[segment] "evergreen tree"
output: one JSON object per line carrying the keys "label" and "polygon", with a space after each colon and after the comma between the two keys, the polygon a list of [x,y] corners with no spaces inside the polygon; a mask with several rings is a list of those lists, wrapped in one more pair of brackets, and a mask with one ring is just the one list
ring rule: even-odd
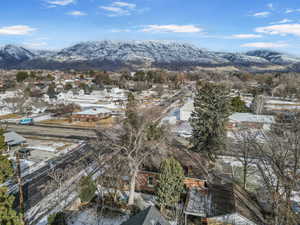
{"label": "evergreen tree", "polygon": [[13,175],[14,171],[12,166],[12,162],[9,160],[7,156],[3,154],[5,149],[6,149],[5,139],[4,134],[4,130],[2,129],[0,129],[0,184],[6,182],[8,178],[9,178]]}
{"label": "evergreen tree", "polygon": [[[0,187],[0,224],[3,225],[19,225],[23,224],[21,218],[21,216],[17,214],[15,210],[13,210],[13,207],[14,197],[7,194],[7,189],[4,187]],[[11,161],[4,155],[3,154],[5,147],[4,129],[0,129],[0,184],[6,182],[8,178],[12,176],[14,172]]]}
{"label": "evergreen tree", "polygon": [[165,207],[168,206],[175,206],[180,200],[180,196],[184,189],[184,182],[183,184],[184,177],[184,173],[183,169],[178,161],[173,158],[169,158],[162,162],[160,170],[160,174],[158,178],[157,195],[157,200],[161,210],[163,212]]}
{"label": "evergreen tree", "polygon": [[84,176],[86,177],[82,177],[80,181],[80,187],[79,196],[82,202],[86,202],[87,203],[91,201],[95,195],[96,190],[96,186],[94,182],[90,176]]}
{"label": "evergreen tree", "polygon": [[13,175],[14,171],[12,166],[12,162],[7,158],[7,156],[1,154],[0,157],[0,184],[6,182],[8,178],[9,178]]}
{"label": "evergreen tree", "polygon": [[48,86],[47,93],[47,94],[50,98],[54,98],[56,96],[55,85],[56,84],[52,83]]}
{"label": "evergreen tree", "polygon": [[126,107],[126,111],[125,113],[127,118],[125,122],[125,123],[129,123],[133,128],[137,128],[138,126],[138,120],[137,105],[137,101],[136,101],[134,96],[133,93],[130,92],[128,95],[128,98]]}
{"label": "evergreen tree", "polygon": [[197,88],[197,92],[194,101],[194,110],[191,116],[190,123],[192,127],[192,136],[190,140],[193,146],[191,150],[205,154],[210,160],[214,161],[218,152],[220,152],[225,145],[226,131],[226,124],[228,120],[230,113],[230,107],[229,90],[222,85],[207,82],[203,82],[198,84]]}
{"label": "evergreen tree", "polygon": [[153,141],[157,140],[163,135],[164,131],[163,127],[159,126],[159,123],[158,122],[154,123],[155,122],[150,122],[147,126],[147,131],[146,129],[147,135],[147,140],[149,141]]}
{"label": "evergreen tree", "polygon": [[14,200],[14,197],[7,194],[7,189],[3,187],[0,187],[0,224],[3,225],[20,225],[24,224],[22,222],[21,216],[17,214],[15,210],[12,209]]}
{"label": "evergreen tree", "polygon": [[28,78],[29,76],[27,72],[25,71],[19,71],[18,73],[17,71],[16,78],[16,79],[18,83],[22,82]]}
{"label": "evergreen tree", "polygon": [[246,108],[246,103],[239,97],[241,96],[235,96],[237,97],[233,97],[231,100],[231,107],[233,112],[247,112],[249,111],[247,107]]}

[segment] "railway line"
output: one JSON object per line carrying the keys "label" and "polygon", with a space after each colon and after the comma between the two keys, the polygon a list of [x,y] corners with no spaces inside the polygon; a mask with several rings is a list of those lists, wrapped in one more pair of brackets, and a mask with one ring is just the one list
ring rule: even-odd
{"label": "railway line", "polygon": [[8,124],[7,126],[7,130],[10,131],[14,131],[20,134],[25,135],[33,135],[40,136],[57,137],[66,138],[79,139],[96,138],[96,136],[95,129],[77,128],[54,126],[29,125]]}

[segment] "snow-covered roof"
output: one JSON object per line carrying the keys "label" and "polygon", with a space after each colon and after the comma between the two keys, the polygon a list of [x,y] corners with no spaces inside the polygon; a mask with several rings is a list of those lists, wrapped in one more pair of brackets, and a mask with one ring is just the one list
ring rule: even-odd
{"label": "snow-covered roof", "polygon": [[274,120],[274,116],[264,115],[258,115],[250,113],[233,113],[229,118],[230,121],[233,122],[246,122],[263,123],[270,123],[268,124],[274,123],[275,119]]}
{"label": "snow-covered roof", "polygon": [[89,109],[79,112],[73,114],[78,115],[93,115],[104,114],[111,113],[111,111],[107,109],[103,108],[92,108],[94,109]]}
{"label": "snow-covered roof", "polygon": [[26,140],[23,136],[22,136],[14,132],[6,132],[8,133],[4,133],[5,141],[9,146],[12,146],[21,144],[27,141]]}

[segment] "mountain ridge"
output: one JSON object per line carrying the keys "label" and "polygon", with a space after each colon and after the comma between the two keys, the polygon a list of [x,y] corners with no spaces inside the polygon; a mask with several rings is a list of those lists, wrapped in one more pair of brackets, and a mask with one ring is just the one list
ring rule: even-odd
{"label": "mountain ridge", "polygon": [[90,69],[95,69],[118,70],[126,67],[130,69],[135,69],[149,67],[165,68],[179,70],[188,69],[199,66],[204,67],[210,67],[233,66],[240,68],[242,70],[255,70],[258,66],[261,70],[273,66],[280,66],[281,70],[294,71],[300,69],[300,58],[279,52],[268,50],[256,50],[243,53],[217,52],[211,51],[197,47],[191,44],[173,41],[113,41],[107,40],[105,41],[95,41],[81,42],[58,51],[38,50],[33,50],[19,46],[11,45],[6,45],[0,48],[0,68],[5,69],[77,69],[81,70]]}

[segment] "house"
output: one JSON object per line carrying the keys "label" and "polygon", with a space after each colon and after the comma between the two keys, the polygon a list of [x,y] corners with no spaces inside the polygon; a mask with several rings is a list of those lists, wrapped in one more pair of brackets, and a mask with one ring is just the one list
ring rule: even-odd
{"label": "house", "polygon": [[191,188],[188,194],[184,211],[186,224],[188,220],[200,224],[214,225],[219,224],[230,225],[228,224],[241,225],[262,225],[266,223],[262,212],[263,210],[248,192],[236,184],[211,184],[204,188],[201,189],[197,188]]}
{"label": "house", "polygon": [[98,121],[102,119],[104,119],[110,117],[112,112],[110,110],[103,108],[92,108],[94,109],[89,109],[79,112],[73,113],[72,118],[72,120],[76,121],[87,122]]}
{"label": "house", "polygon": [[170,224],[160,213],[156,208],[155,206],[151,206],[142,211],[128,219],[128,220],[122,223],[121,225],[170,225]]}
{"label": "house", "polygon": [[[136,190],[139,191],[144,191],[152,193],[154,193],[156,189],[159,173],[146,171],[139,171],[137,176],[136,185]],[[186,177],[185,176],[184,181],[185,186],[187,189],[196,187],[199,188],[205,187],[207,181],[195,178]]]}
{"label": "house", "polygon": [[233,113],[229,118],[228,128],[234,129],[235,128],[243,128],[262,129],[266,129],[264,130],[270,129],[271,125],[276,122],[274,116],[264,115],[258,115],[250,113]]}

